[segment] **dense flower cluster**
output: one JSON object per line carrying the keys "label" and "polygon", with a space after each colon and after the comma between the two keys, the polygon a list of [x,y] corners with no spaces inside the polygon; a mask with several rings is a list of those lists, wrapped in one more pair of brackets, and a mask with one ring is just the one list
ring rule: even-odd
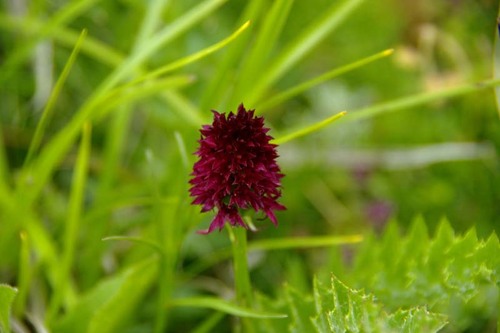
{"label": "dense flower cluster", "polygon": [[241,217],[239,209],[253,208],[257,212],[262,211],[277,226],[277,220],[273,211],[286,209],[276,201],[282,195],[280,190],[282,174],[276,162],[277,154],[275,144],[271,144],[272,137],[267,134],[269,128],[264,127],[264,118],[254,116],[254,110],[247,110],[241,103],[236,114],[230,112],[228,116],[213,110],[214,118],[212,125],[204,125],[201,130],[200,146],[195,154],[199,157],[193,168],[190,193],[194,197],[193,204],[197,204],[202,206],[201,212],[205,212],[217,208],[217,213],[208,230],[199,231],[202,233],[209,233],[215,229],[222,229],[226,221],[235,226],[248,227]]}

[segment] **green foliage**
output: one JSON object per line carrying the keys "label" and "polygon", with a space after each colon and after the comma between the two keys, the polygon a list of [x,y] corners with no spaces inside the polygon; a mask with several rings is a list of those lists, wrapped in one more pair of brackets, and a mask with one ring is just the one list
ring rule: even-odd
{"label": "green foliage", "polygon": [[487,313],[490,318],[496,318],[495,310],[499,303],[498,286],[500,282],[500,245],[496,234],[491,234],[487,240],[478,240],[475,229],[470,230],[464,235],[456,235],[447,221],[443,220],[437,228],[434,237],[430,237],[423,219],[418,217],[413,223],[407,235],[403,237],[399,232],[397,224],[393,222],[386,229],[381,238],[369,234],[361,245],[353,263],[353,267],[342,273],[343,278],[354,286],[362,287],[372,293],[389,309],[394,310],[418,306],[426,306],[432,311],[443,313],[449,316],[454,331],[464,329],[482,318],[477,318],[476,311]]}
{"label": "green foliage", "polygon": [[478,240],[475,229],[471,229],[464,235],[455,235],[449,223],[445,220],[440,223],[433,238],[430,238],[424,220],[418,217],[405,237],[400,236],[396,223],[390,224],[380,240],[372,236],[368,237],[362,244],[359,255],[355,259],[354,266],[350,274],[350,279],[355,280],[357,285],[362,286],[375,293],[379,299],[395,308],[413,305],[427,305],[440,310],[449,305],[452,297],[457,296],[465,302],[469,301],[480,292],[483,286],[496,286],[500,281],[500,245],[497,237],[494,233],[486,241]]}
{"label": "green foliage", "polygon": [[10,322],[11,308],[15,297],[17,293],[17,289],[10,286],[4,284],[0,284],[0,332],[4,333],[10,331]]}
{"label": "green foliage", "polygon": [[[434,237],[430,238],[423,219],[418,217],[405,237],[399,234],[397,224],[391,223],[380,238],[370,234],[360,245],[351,268],[340,262],[326,270],[323,279],[315,279],[312,294],[286,284],[284,294],[278,293],[277,299],[271,300],[261,296],[258,303],[267,308],[274,307],[275,311],[288,312],[291,320],[286,329],[291,332],[437,332],[449,322],[447,329],[452,331],[463,330],[474,322],[472,307],[495,318],[499,300],[498,286],[500,281],[500,245],[497,237],[494,233],[485,241],[479,240],[473,228],[463,236],[455,235],[448,222],[444,219],[438,227]],[[283,322],[267,321],[260,326],[262,331],[279,332],[283,327]],[[342,271],[343,280],[368,292],[349,288],[336,277],[331,272]]]}
{"label": "green foliage", "polygon": [[[413,307],[406,310],[400,309],[393,313],[387,313],[382,305],[376,301],[374,296],[348,287],[332,274],[329,285],[322,285],[316,278],[314,282],[313,295],[304,294],[287,285],[285,289],[286,306],[290,314],[291,319],[288,325],[287,332],[393,332],[406,332],[410,333],[427,332],[438,332],[446,323],[446,316],[429,312],[423,307]],[[283,332],[283,323],[275,320],[263,322],[260,326],[261,332]]]}
{"label": "green foliage", "polygon": [[175,299],[169,302],[169,306],[182,307],[193,307],[208,308],[212,309],[229,314],[240,317],[259,318],[261,319],[266,318],[286,318],[287,316],[283,314],[260,311],[235,305],[234,303],[223,300],[219,298],[211,297],[195,297],[193,298],[185,298]]}
{"label": "green foliage", "polygon": [[[430,0],[419,1],[309,0],[264,0],[108,1],[82,0],[74,1],[27,1],[25,14],[9,4],[0,4],[0,74],[0,279],[16,287],[0,285],[0,331],[9,331],[10,310],[21,332],[42,321],[47,331],[84,333],[209,331],[316,332],[433,332],[449,322],[444,329],[453,332],[493,331],[498,318],[500,253],[497,235],[499,180],[496,162],[500,133],[496,110],[488,90],[500,82],[489,78],[493,34],[487,22],[496,22],[492,2],[451,2],[437,6]],[[191,206],[187,186],[200,125],[209,122],[211,108],[227,113],[242,102],[264,115],[279,148],[284,177],[283,202],[289,210],[279,213],[280,228],[269,228],[256,217],[253,221],[260,232],[241,237],[232,250],[226,233],[212,233],[208,238],[194,233],[208,219]],[[362,232],[385,223],[365,212],[371,203],[387,200],[398,223],[389,224],[381,238]],[[405,236],[399,232],[417,212],[425,212],[429,227],[436,216],[451,216],[452,225],[442,221],[431,238],[422,219],[416,221]],[[341,246],[355,252],[353,264],[338,252]],[[451,159],[441,156],[452,146],[461,148]],[[455,232],[478,225],[463,235]],[[53,70],[53,78],[39,69]],[[41,100],[37,95],[52,86]],[[334,131],[327,130],[333,121],[337,125]]]}
{"label": "green foliage", "polygon": [[157,265],[156,260],[151,259],[128,268],[121,273],[102,281],[90,291],[81,297],[77,303],[69,309],[62,319],[56,323],[54,331],[58,333],[106,333],[115,332],[129,323],[129,319],[135,308],[140,304],[141,300],[150,287],[157,275]]}

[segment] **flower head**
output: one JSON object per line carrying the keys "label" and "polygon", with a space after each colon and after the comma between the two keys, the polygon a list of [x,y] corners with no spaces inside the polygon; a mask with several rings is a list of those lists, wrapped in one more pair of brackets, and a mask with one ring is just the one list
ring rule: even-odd
{"label": "flower head", "polygon": [[282,195],[280,190],[282,174],[276,162],[278,155],[276,151],[276,145],[269,143],[273,138],[267,134],[269,128],[264,127],[264,118],[254,116],[254,110],[247,110],[241,103],[236,114],[232,112],[226,115],[213,110],[214,118],[212,125],[204,125],[200,131],[199,147],[195,154],[199,157],[193,168],[190,193],[194,197],[193,204],[202,205],[201,211],[205,212],[217,208],[217,213],[208,230],[200,231],[200,233],[209,233],[215,229],[222,229],[227,221],[234,226],[248,227],[240,215],[240,209],[252,208],[257,212],[261,211],[277,226],[277,220],[273,211],[286,209],[276,201]]}

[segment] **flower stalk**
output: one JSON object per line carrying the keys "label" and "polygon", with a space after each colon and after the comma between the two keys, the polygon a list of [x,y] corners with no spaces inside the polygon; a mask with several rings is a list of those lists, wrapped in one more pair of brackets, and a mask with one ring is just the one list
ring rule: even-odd
{"label": "flower stalk", "polygon": [[[233,261],[234,281],[236,294],[236,298],[238,305],[248,308],[252,308],[253,297],[247,256],[247,229],[243,228],[234,228],[227,224],[226,227],[232,247]],[[252,332],[252,325],[248,318],[241,318],[241,321],[238,321],[235,331],[241,331],[243,325],[245,332]]]}

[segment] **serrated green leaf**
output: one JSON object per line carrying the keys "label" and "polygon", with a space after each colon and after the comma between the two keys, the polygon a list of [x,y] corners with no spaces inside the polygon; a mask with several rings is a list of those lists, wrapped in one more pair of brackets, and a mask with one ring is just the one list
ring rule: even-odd
{"label": "serrated green leaf", "polygon": [[423,333],[436,332],[446,324],[446,316],[430,312],[424,307],[411,307],[407,309],[397,311],[391,314],[387,313],[384,305],[378,302],[372,294],[366,294],[360,290],[351,289],[332,274],[329,284],[323,284],[316,278],[314,279],[313,294],[299,292],[289,285],[285,285],[284,296],[278,296],[274,303],[263,297],[258,297],[259,303],[263,302],[267,308],[273,308],[277,311],[284,311],[282,301],[286,299],[290,320],[286,329],[282,326],[283,322],[275,321],[265,321],[265,325],[258,325],[264,327],[263,332],[316,332],[321,333],[362,332],[397,333],[402,332]]}
{"label": "serrated green leaf", "polygon": [[402,333],[425,332],[436,332],[446,325],[447,320],[446,316],[429,312],[424,308],[419,307],[408,310],[399,310],[395,313],[389,316],[389,326],[397,331]]}
{"label": "serrated green leaf", "polygon": [[298,292],[293,288],[287,285],[286,290],[286,298],[288,305],[290,313],[291,321],[289,328],[289,332],[294,332],[298,333],[303,332],[313,332],[314,328],[311,319],[314,315],[315,312],[314,309],[313,301],[309,295],[303,295]]}
{"label": "serrated green leaf", "polygon": [[17,289],[5,284],[0,284],[0,332],[2,333],[10,331],[10,315],[12,304],[17,293]]}
{"label": "serrated green leaf", "polygon": [[423,332],[436,332],[446,324],[446,316],[429,312],[425,308],[419,307],[403,310],[399,310],[392,314],[388,314],[382,305],[376,301],[373,295],[366,294],[362,291],[349,288],[334,276],[332,275],[329,286],[325,286],[315,278],[313,296],[315,302],[311,302],[309,295],[302,295],[292,288],[287,287],[287,300],[291,313],[292,321],[289,331],[294,332],[330,332],[334,333],[345,332],[378,332],[382,333],[391,332],[410,332],[414,333]]}
{"label": "serrated green leaf", "polygon": [[[415,306],[428,306],[430,310],[445,313],[451,310],[452,303],[455,309],[465,306],[473,298],[476,306],[486,309],[484,313],[494,313],[493,308],[498,300],[498,292],[491,293],[491,288],[498,290],[498,272],[500,268],[500,247],[496,235],[490,236],[487,241],[479,240],[474,228],[462,236],[456,235],[446,220],[441,221],[434,237],[430,239],[424,220],[419,218],[414,221],[406,236],[400,236],[394,224],[390,224],[380,239],[373,237],[366,237],[357,256],[352,270],[344,275],[347,280],[365,288],[375,295],[389,309],[395,310]],[[465,315],[474,316],[471,312],[464,311]],[[489,289],[490,295],[485,294]]]}

